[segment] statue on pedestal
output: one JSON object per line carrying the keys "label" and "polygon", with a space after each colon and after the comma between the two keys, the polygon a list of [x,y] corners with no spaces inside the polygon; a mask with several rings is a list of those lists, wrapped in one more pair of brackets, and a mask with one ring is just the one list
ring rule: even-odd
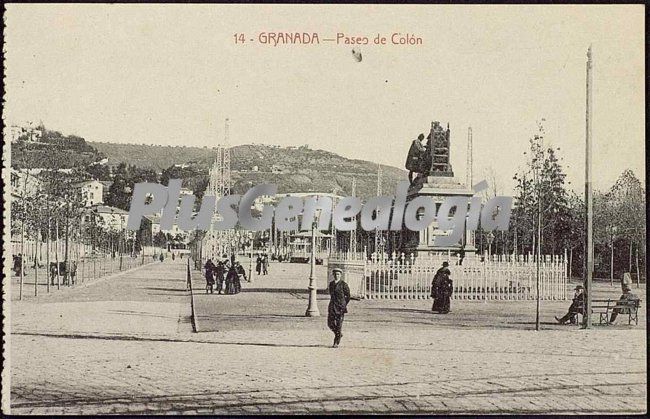
{"label": "statue on pedestal", "polygon": [[424,145],[424,134],[421,133],[412,143],[409,150],[405,166],[408,171],[409,169],[409,180],[412,186],[414,181],[413,176],[414,173],[424,174],[426,177],[430,171],[431,167],[430,138],[429,136],[427,143]]}
{"label": "statue on pedestal", "polygon": [[424,140],[424,134],[420,134],[417,139],[412,142],[407,158],[405,166],[409,173],[409,180],[412,186],[414,182],[413,174],[418,173],[418,178],[426,178],[429,176],[434,176],[453,177],[453,172],[451,166],[449,157],[450,131],[448,125],[446,131],[437,120],[431,123],[431,129],[425,145]]}

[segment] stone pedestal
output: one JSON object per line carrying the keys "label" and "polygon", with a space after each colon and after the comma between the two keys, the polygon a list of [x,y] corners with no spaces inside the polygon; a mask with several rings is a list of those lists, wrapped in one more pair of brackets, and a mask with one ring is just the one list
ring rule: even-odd
{"label": "stone pedestal", "polygon": [[[407,232],[410,236],[404,245],[402,250],[408,254],[415,254],[416,257],[436,254],[457,253],[463,246],[467,257],[474,257],[476,250],[474,239],[474,232],[465,230],[463,237],[457,246],[434,246],[434,237],[438,235],[447,235],[449,232],[439,229],[437,221],[434,221],[427,229],[417,232]],[[407,203],[416,197],[423,196],[430,197],[434,202],[436,206],[436,215],[439,208],[447,197],[454,197],[461,196],[467,198],[468,210],[469,208],[469,200],[473,195],[473,191],[453,176],[444,175],[442,176],[420,176],[415,179],[414,183],[409,189],[407,197]]]}

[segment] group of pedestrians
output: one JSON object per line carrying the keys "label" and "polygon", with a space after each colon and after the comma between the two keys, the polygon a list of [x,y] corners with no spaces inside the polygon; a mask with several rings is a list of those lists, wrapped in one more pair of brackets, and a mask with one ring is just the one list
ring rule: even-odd
{"label": "group of pedestrians", "polygon": [[246,273],[244,267],[236,260],[233,254],[229,260],[225,254],[222,260],[218,260],[216,264],[209,258],[204,265],[204,273],[206,280],[206,293],[215,293],[215,284],[217,294],[236,294],[241,292],[241,284],[242,280],[247,280]]}
{"label": "group of pedestrians", "polygon": [[256,263],[256,269],[257,275],[268,275],[269,261],[269,259],[268,254],[264,253],[265,254],[259,255],[257,256]]}

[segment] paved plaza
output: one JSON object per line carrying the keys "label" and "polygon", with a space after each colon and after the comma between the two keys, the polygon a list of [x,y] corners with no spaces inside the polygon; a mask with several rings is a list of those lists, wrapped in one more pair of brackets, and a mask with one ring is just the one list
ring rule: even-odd
{"label": "paved plaza", "polygon": [[[243,282],[243,292],[236,295],[205,295],[205,283],[198,272],[193,272],[193,297],[186,287],[186,259],[173,261],[166,259],[90,283],[19,301],[11,301],[11,412],[17,414],[207,413],[221,414],[298,413],[643,413],[647,407],[646,320],[644,309],[637,327],[622,320],[615,326],[595,326],[589,330],[555,324],[553,316],[566,313],[569,301],[542,301],[542,331],[534,332],[534,301],[452,301],[452,312],[446,316],[430,312],[431,300],[352,300],[344,324],[342,346],[331,349],[332,336],[326,325],[328,296],[321,292],[317,298],[322,317],[306,319],[308,264],[271,263],[270,276],[254,276],[253,283]],[[617,298],[621,289],[598,283],[597,297]],[[325,267],[317,266],[318,286],[325,289]],[[642,308],[647,304],[645,288],[632,288],[642,298]],[[192,304],[195,312],[196,334],[192,324]]]}

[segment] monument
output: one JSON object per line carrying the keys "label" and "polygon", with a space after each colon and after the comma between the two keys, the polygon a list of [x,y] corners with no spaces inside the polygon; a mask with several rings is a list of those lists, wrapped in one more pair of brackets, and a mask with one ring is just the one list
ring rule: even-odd
{"label": "monument", "polygon": [[[450,130],[448,124],[446,129],[441,126],[439,121],[433,121],[427,140],[426,145],[422,144],[424,137],[422,133],[412,144],[407,159],[406,166],[411,184],[408,191],[407,202],[419,196],[428,196],[435,202],[437,214],[441,204],[447,197],[454,196],[467,197],[469,207],[469,199],[473,196],[472,185],[468,185],[454,176],[450,160]],[[474,234],[465,228],[462,240],[455,246],[434,246],[434,236],[439,235],[448,235],[447,231],[439,230],[437,221],[434,221],[427,229],[419,231],[404,231],[405,238],[402,242],[402,251],[407,254],[415,254],[416,257],[421,256],[440,254],[453,254],[464,253],[466,257],[475,255],[476,249],[474,241]],[[414,179],[413,174],[418,174]]]}

